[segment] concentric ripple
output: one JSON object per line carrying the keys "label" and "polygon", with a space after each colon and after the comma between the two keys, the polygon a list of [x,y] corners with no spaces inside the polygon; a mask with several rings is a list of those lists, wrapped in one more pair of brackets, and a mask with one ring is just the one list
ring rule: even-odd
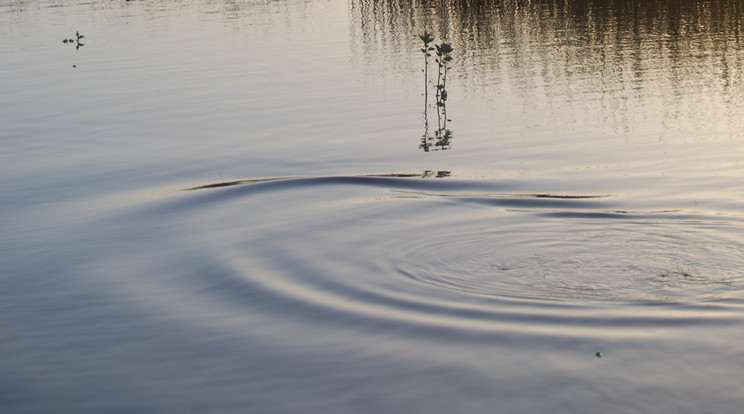
{"label": "concentric ripple", "polygon": [[415,241],[401,254],[395,258],[400,273],[413,279],[445,288],[498,297],[504,296],[545,300],[578,301],[662,301],[683,302],[735,297],[743,292],[744,252],[741,245],[730,240],[721,240],[701,229],[702,225],[679,223],[669,216],[653,223],[624,220],[620,223],[601,220],[555,221],[551,220],[519,225],[502,224],[499,229],[485,228],[462,233],[444,234]]}
{"label": "concentric ripple", "polygon": [[[652,302],[689,304],[704,301],[740,298],[744,288],[744,244],[730,236],[741,223],[739,218],[683,211],[673,207],[663,210],[622,208],[608,195],[518,192],[513,184],[415,178],[392,175],[378,176],[334,177],[245,180],[197,186],[212,219],[203,220],[201,234],[237,273],[267,294],[311,305],[366,315],[414,311],[417,315],[445,311],[456,314],[463,303],[487,299],[537,304],[551,302],[574,306],[593,303]],[[473,316],[473,308],[466,308],[467,317]],[[258,261],[265,266],[256,271]]]}

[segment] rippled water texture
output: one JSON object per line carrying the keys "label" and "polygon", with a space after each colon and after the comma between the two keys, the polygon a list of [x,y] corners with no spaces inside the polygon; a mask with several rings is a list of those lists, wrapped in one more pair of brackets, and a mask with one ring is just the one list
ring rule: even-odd
{"label": "rippled water texture", "polygon": [[[114,412],[163,413],[739,413],[744,402],[744,226],[742,144],[743,12],[737,1],[458,1],[452,2],[135,0],[94,2],[11,1],[0,6],[0,220],[0,413]],[[454,46],[444,101],[436,102],[437,66],[432,59],[426,80],[419,36],[425,29]]]}

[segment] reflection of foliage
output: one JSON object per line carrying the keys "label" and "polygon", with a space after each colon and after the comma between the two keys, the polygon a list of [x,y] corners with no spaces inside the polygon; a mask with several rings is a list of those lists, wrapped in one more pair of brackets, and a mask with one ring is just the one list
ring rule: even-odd
{"label": "reflection of foliage", "polygon": [[[446,101],[447,97],[446,84],[448,67],[448,63],[452,61],[451,53],[453,49],[450,43],[442,42],[433,46],[435,47],[428,46],[435,41],[434,36],[426,31],[418,37],[424,42],[424,46],[421,50],[425,55],[425,83],[424,132],[419,147],[426,152],[440,150],[445,150],[450,148],[450,142],[453,135],[451,130],[447,129]],[[433,136],[429,136],[429,130],[428,111],[429,107],[428,94],[429,85],[428,76],[428,59],[431,50],[436,50],[438,69],[436,92],[437,128]]]}
{"label": "reflection of foliage", "polygon": [[[458,53],[457,79],[462,88],[479,88],[495,74],[513,70],[525,73],[524,77],[503,80],[507,83],[527,80],[532,83],[510,85],[516,90],[529,91],[535,87],[563,82],[565,78],[590,74],[599,77],[601,81],[624,83],[616,87],[638,89],[639,84],[648,83],[654,88],[661,80],[679,86],[681,82],[704,83],[714,91],[740,84],[740,69],[744,63],[744,56],[741,52],[743,2],[739,0],[673,1],[663,0],[472,0],[431,1],[425,0],[349,0],[353,35],[366,48],[359,55],[371,62],[387,62],[397,65],[400,61],[395,54],[400,50],[410,50],[412,42],[425,28],[445,38],[464,53]],[[649,78],[638,77],[640,69],[659,64]],[[551,45],[551,48],[537,48],[536,45]],[[550,66],[560,70],[540,70]]]}

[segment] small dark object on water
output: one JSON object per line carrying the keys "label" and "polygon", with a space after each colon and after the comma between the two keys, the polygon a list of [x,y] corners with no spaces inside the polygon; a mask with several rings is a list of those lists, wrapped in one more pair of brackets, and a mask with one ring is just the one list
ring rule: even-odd
{"label": "small dark object on water", "polygon": [[63,39],[63,43],[74,43],[77,41],[78,44],[80,44],[80,39],[85,38],[85,36],[80,34],[79,31],[76,31],[76,38],[78,39],[67,38]]}
{"label": "small dark object on water", "polygon": [[72,65],[73,68],[76,68],[76,65]]}
{"label": "small dark object on water", "polygon": [[597,358],[601,358],[602,356],[601,352],[597,351],[596,353],[595,351],[595,357]]}

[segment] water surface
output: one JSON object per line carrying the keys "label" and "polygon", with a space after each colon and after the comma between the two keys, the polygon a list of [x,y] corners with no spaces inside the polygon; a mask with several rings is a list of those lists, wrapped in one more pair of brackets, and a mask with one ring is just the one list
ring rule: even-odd
{"label": "water surface", "polygon": [[[411,1],[157,1],[99,2],[13,1],[0,6],[0,167],[0,405],[4,412],[359,412],[736,413],[744,402],[742,329],[744,324],[742,140],[743,75],[742,8],[736,1],[459,1],[445,4]],[[445,105],[435,105],[436,63],[425,80],[419,36],[425,29],[454,46]]]}

